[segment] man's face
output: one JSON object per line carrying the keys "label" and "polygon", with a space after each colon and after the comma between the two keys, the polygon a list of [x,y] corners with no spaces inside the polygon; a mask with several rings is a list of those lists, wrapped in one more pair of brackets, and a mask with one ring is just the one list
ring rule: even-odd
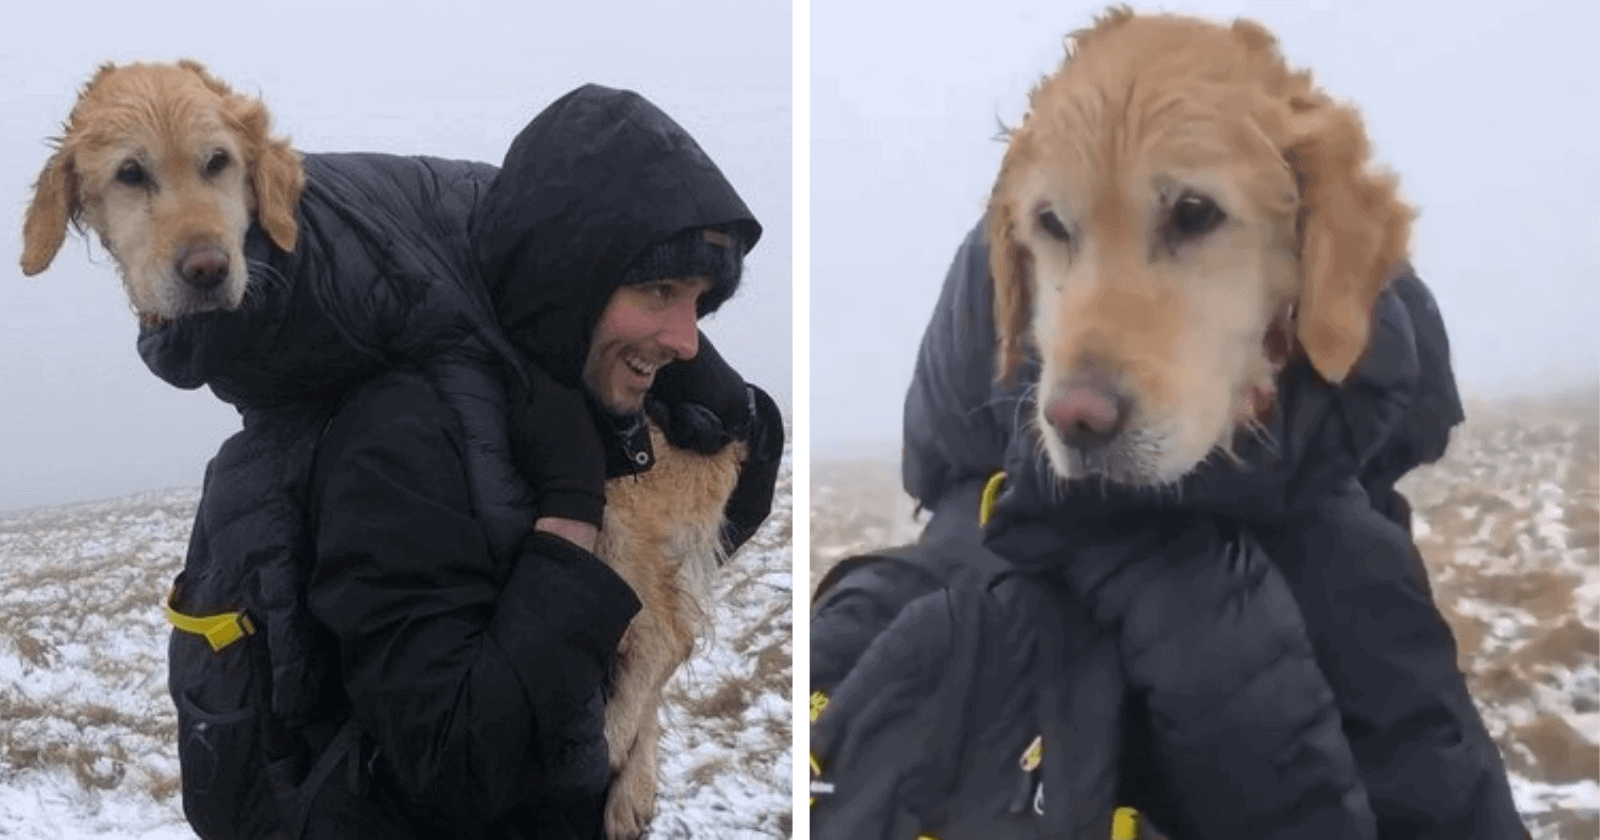
{"label": "man's face", "polygon": [[700,297],[712,287],[711,279],[704,277],[662,279],[656,282],[618,287],[607,304],[594,331],[584,371],[585,384],[605,408],[618,415],[632,414],[642,409],[644,397],[653,382],[656,372],[673,361],[692,359],[698,351],[697,306]]}

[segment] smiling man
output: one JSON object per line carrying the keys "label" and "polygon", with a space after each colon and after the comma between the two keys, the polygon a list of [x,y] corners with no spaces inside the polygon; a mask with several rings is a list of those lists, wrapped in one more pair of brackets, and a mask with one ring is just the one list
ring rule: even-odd
{"label": "smiling man", "polygon": [[328,778],[361,777],[358,784],[322,784],[307,820],[311,835],[337,836],[354,824],[386,836],[598,838],[612,780],[604,731],[606,686],[619,640],[641,604],[626,582],[595,555],[607,479],[647,472],[655,464],[647,418],[653,417],[673,446],[709,454],[738,439],[748,450],[719,530],[729,553],[753,535],[770,510],[783,442],[782,418],[771,398],[733,372],[698,331],[698,320],[727,302],[739,286],[744,258],[762,230],[730,184],[686,131],[638,94],[590,85],[567,94],[535,118],[514,141],[492,183],[459,192],[475,199],[468,246],[510,364],[462,365],[440,375],[401,367],[362,386],[338,410],[322,439],[310,485],[316,554],[308,601],[311,613],[332,635],[340,658],[340,683],[360,735],[357,767]]}

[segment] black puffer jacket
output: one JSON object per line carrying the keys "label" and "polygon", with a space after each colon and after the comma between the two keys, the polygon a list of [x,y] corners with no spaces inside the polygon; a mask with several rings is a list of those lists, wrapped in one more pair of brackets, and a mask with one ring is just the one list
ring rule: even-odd
{"label": "black puffer jacket", "polygon": [[[1384,837],[1519,836],[1501,764],[1455,668],[1453,639],[1427,594],[1426,575],[1407,540],[1373,519],[1360,492],[1330,479],[1351,474],[1358,459],[1368,490],[1400,501],[1398,522],[1409,527],[1409,515],[1391,484],[1407,470],[1442,455],[1450,429],[1461,418],[1441,320],[1434,305],[1405,306],[1386,295],[1375,350],[1336,415],[1340,419],[1313,435],[1327,450],[1311,459],[1326,475],[1286,480],[1303,499],[1307,489],[1325,493],[1322,503],[1290,515],[1273,528],[1260,523],[1252,529],[1286,579],[1310,629],[1317,657],[1333,687]],[[812,621],[814,689],[832,689],[901,606],[955,577],[952,570],[990,574],[1000,560],[940,523],[950,521],[974,527],[977,489],[1001,461],[1027,377],[1008,392],[994,390],[991,364],[993,340],[986,252],[980,226],[965,241],[952,266],[926,335],[907,405],[903,470],[907,489],[935,514],[920,543],[848,561],[819,585]],[[1122,800],[1164,817],[1174,836],[1187,836],[1160,778],[1124,766]],[[1146,717],[1135,697],[1125,727],[1124,750],[1131,756],[1150,754]],[[1432,301],[1406,265],[1390,287],[1411,303]],[[1374,610],[1357,623],[1339,592],[1361,589]],[[1405,361],[1419,344],[1421,376]],[[1428,675],[1420,681],[1406,677],[1416,666]]]}
{"label": "black puffer jacket", "polygon": [[[209,469],[176,605],[189,614],[207,614],[242,605],[260,627],[273,677],[267,751],[290,782],[299,782],[347,716],[357,721],[355,744],[316,793],[307,828],[309,836],[595,837],[608,778],[601,707],[603,673],[638,600],[602,562],[556,538],[530,532],[529,488],[511,465],[505,422],[507,377],[516,377],[525,357],[570,380],[586,352],[586,337],[614,284],[605,273],[540,274],[524,286],[482,280],[482,254],[510,242],[520,213],[559,220],[539,234],[572,265],[606,268],[603,256],[641,250],[661,234],[646,207],[680,207],[684,226],[735,222],[760,235],[746,208],[682,129],[636,94],[588,86],[569,94],[535,119],[508,156],[506,172],[484,164],[379,155],[309,155],[297,252],[284,255],[251,230],[252,292],[241,312],[203,315],[141,336],[140,350],[151,369],[180,388],[207,385],[244,414],[244,430],[226,442]],[[281,817],[271,789],[256,786],[227,800],[207,788],[211,759],[228,744],[215,736],[181,746],[187,815],[202,836],[265,836]],[[173,633],[170,684],[181,715],[222,723],[251,696],[215,696],[216,673],[237,671],[256,648],[240,645],[216,655],[195,635]],[[680,176],[633,179],[625,189],[524,194],[530,159],[561,171],[638,170]],[[546,353],[506,341],[496,304],[527,317],[548,317],[541,306],[574,306],[588,321],[555,326]],[[612,229],[605,241],[575,237],[587,223]],[[777,460],[768,434],[750,461]],[[543,302],[515,310],[516,287]],[[617,436],[608,448],[638,447],[638,437]],[[782,425],[769,399],[761,423]],[[222,806],[197,814],[189,800]]]}
{"label": "black puffer jacket", "polygon": [[[1144,712],[1154,767],[1132,767],[1159,782],[1167,804],[1139,801],[1162,831],[1179,838],[1377,838],[1376,824],[1330,690],[1317,666],[1293,596],[1248,525],[1281,516],[1281,507],[1253,499],[1280,497],[1302,461],[1285,459],[1280,468],[1189,483],[1182,508],[1132,493],[1054,492],[1027,435],[1014,433],[1006,460],[1007,485],[988,530],[987,547],[1025,572],[1027,584],[1057,596],[1002,600],[990,623],[971,625],[962,610],[916,601],[925,635],[896,619],[842,682],[814,732],[822,765],[856,785],[880,776],[892,781],[833,793],[838,802],[817,812],[822,836],[850,836],[852,811],[874,815],[911,810],[911,820],[945,840],[992,835],[958,827],[1000,818],[995,786],[1015,785],[995,761],[1034,730],[1044,733],[1044,752],[1072,751],[1075,777],[1041,768],[1040,793],[1074,829],[1098,826],[1114,801],[1121,769],[1120,692],[1054,697],[1048,692],[1107,682],[1107,664],[1089,654],[1099,639],[1113,644],[1116,682]],[[891,736],[896,715],[928,719],[921,737],[945,745],[958,771],[929,770],[927,755],[872,742]],[[1069,646],[1043,664],[1060,686],[1040,678],[1039,650],[1051,650],[1037,624],[1053,627],[1080,611]],[[969,668],[967,656],[977,657],[985,682],[1011,689],[991,698],[988,685],[967,687],[952,705],[940,690]],[[1287,404],[1278,437],[1287,452],[1303,451],[1311,432],[1301,430],[1300,407]],[[951,649],[944,626],[1006,644],[978,642],[979,654]],[[959,585],[947,597],[954,606],[980,596]],[[1048,836],[1042,824],[1012,836]],[[905,764],[861,767],[894,755]],[[930,775],[941,784],[914,799]],[[977,730],[983,720],[1002,731]],[[895,715],[876,713],[890,703]]]}

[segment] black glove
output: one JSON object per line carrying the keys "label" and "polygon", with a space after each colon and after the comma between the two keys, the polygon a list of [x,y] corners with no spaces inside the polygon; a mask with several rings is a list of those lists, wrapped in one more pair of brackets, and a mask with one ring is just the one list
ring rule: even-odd
{"label": "black glove", "polygon": [[770,512],[784,445],[783,420],[775,402],[759,388],[748,384],[727,364],[703,333],[699,334],[699,352],[693,360],[671,364],[658,373],[646,403],[646,411],[661,428],[671,445],[707,454],[716,453],[732,440],[745,441],[748,451],[738,481],[726,506],[722,536],[724,551],[730,556],[757,531]]}
{"label": "black glove", "polygon": [[526,365],[527,383],[511,388],[508,423],[513,460],[520,473],[530,483],[537,517],[556,516],[600,526],[604,512],[605,454],[589,400],[581,390],[564,387],[535,365]]}
{"label": "black glove", "polygon": [[762,390],[754,386],[748,386],[755,408],[746,436],[748,452],[737,483],[725,507],[725,520],[721,533],[726,554],[730,556],[756,532],[770,513],[784,446],[784,433],[782,417],[774,401]]}
{"label": "black glove", "polygon": [[674,446],[707,454],[715,453],[732,440],[747,440],[754,411],[752,395],[743,378],[727,364],[702,332],[698,338],[699,352],[693,360],[671,363],[658,372],[646,403],[646,410]]}

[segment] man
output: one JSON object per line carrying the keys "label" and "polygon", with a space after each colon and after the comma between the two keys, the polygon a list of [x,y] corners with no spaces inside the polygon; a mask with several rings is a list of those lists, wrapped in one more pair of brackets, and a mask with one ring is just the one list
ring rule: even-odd
{"label": "man", "polygon": [[[769,512],[784,438],[776,405],[723,362],[695,325],[733,296],[761,226],[685,129],[637,94],[590,85],[567,94],[536,117],[513,142],[502,167],[376,155],[308,155],[302,250],[261,258],[290,284],[265,287],[256,309],[141,342],[148,363],[169,380],[208,385],[246,410],[245,431],[226,444],[209,471],[184,582],[203,606],[215,568],[255,568],[259,584],[241,597],[267,622],[273,682],[263,737],[272,789],[218,770],[216,757],[245,752],[250,730],[228,731],[225,711],[252,700],[219,696],[217,672],[230,662],[179,632],[173,639],[173,694],[179,705],[186,813],[202,836],[266,836],[279,826],[312,837],[599,837],[610,774],[603,731],[605,684],[617,643],[640,604],[623,580],[593,555],[607,478],[643,472],[653,464],[646,411],[676,446],[710,452],[737,438],[749,446],[721,531],[730,552],[750,537]],[[280,591],[299,561],[309,566],[302,617]],[[304,498],[308,527],[297,532],[290,503]]]}
{"label": "man", "polygon": [[[1426,573],[1403,534],[1389,533],[1361,494],[1334,489],[1342,476],[1359,476],[1364,492],[1383,502],[1379,511],[1409,530],[1409,516],[1392,483],[1409,469],[1442,456],[1450,428],[1461,420],[1442,322],[1425,288],[1404,265],[1377,315],[1376,350],[1336,402],[1311,377],[1286,382],[1285,404],[1276,434],[1287,456],[1262,474],[1267,483],[1238,483],[1214,474],[1189,481],[1183,495],[1192,507],[1250,523],[1298,603],[1322,669],[1327,671],[1381,837],[1520,836],[1503,769],[1455,667],[1453,638],[1427,596]],[[854,665],[874,645],[906,651],[911,622],[880,642],[904,604],[941,586],[982,589],[1015,564],[1061,567],[1069,581],[1093,565],[1064,559],[1062,540],[1088,542],[1087,529],[1039,527],[1039,517],[1070,520],[1029,487],[1016,494],[986,546],[976,528],[980,491],[988,474],[1005,465],[1013,485],[1025,485],[1030,453],[1013,439],[1012,419],[1025,384],[1006,394],[993,393],[987,250],[979,227],[967,239],[953,264],[924,343],[907,403],[905,473],[907,490],[935,514],[920,543],[853,559],[819,584],[813,616],[813,689],[855,691],[892,706],[884,681],[857,680]],[[1180,808],[1182,763],[1157,769],[1148,710],[1136,691],[1124,709],[1120,799],[1143,808],[1175,837],[1207,836],[1230,823],[1187,819]],[[1114,578],[1109,575],[1089,585],[1064,586],[1064,620],[1079,628]],[[1195,793],[1217,774],[1215,750],[1190,776]],[[1339,595],[1359,588],[1369,609],[1357,620]],[[1083,510],[1104,517],[1117,505],[1078,498]],[[949,619],[924,607],[916,620],[935,628]],[[1218,650],[1196,662],[1201,671],[1222,669]],[[1146,614],[1146,632],[1166,632]],[[1225,801],[1220,795],[1208,803],[1212,814]],[[1207,733],[1190,730],[1191,746]],[[1147,569],[1153,582],[1168,571]],[[1260,791],[1251,807],[1267,804]],[[828,730],[850,727],[837,719]]]}

